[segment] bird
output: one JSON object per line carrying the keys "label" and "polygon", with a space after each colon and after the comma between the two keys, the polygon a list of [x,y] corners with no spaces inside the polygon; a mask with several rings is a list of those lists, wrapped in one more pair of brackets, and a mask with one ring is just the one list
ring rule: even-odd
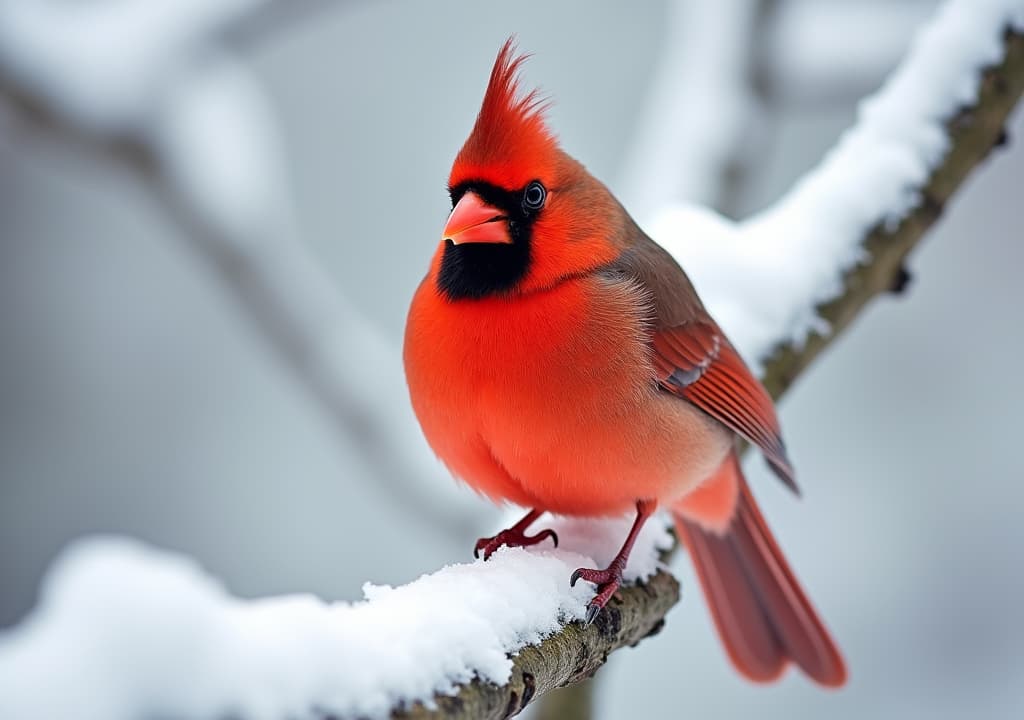
{"label": "bird", "polygon": [[407,317],[402,354],[411,403],[429,445],[454,475],[491,500],[531,509],[517,524],[475,544],[486,560],[501,546],[528,546],[558,538],[550,528],[531,535],[528,530],[543,513],[602,518],[635,512],[635,521],[608,568],[578,568],[568,580],[594,583],[596,594],[587,606],[586,621],[591,623],[623,582],[622,574],[639,529],[659,507],[671,512],[681,544],[688,549],[727,655],[741,675],[760,684],[777,680],[791,663],[823,687],[840,687],[848,673],[840,650],[796,578],[761,513],[742,472],[738,453],[744,442],[756,447],[782,482],[794,492],[797,487],[772,400],[700,300],[687,275],[671,255],[643,232],[607,187],[564,151],[546,121],[549,101],[536,90],[521,92],[521,67],[526,59],[511,36],[498,52],[473,129],[456,156],[447,183],[452,207],[426,274],[415,291]]}

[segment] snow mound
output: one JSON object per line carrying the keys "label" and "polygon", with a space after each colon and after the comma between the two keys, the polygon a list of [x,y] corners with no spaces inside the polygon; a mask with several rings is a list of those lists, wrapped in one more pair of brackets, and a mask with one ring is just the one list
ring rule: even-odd
{"label": "snow mound", "polygon": [[[83,720],[127,720],[147,717],[202,718],[243,717],[250,720],[315,717],[316,713],[383,718],[398,701],[427,700],[477,676],[501,684],[509,679],[512,664],[508,655],[557,631],[563,623],[582,619],[594,587],[584,582],[570,588],[569,576],[576,567],[603,567],[610,561],[629,529],[631,519],[589,521],[560,519],[542,523],[557,530],[562,546],[556,550],[547,542],[532,549],[500,549],[490,560],[451,565],[400,587],[364,585],[364,601],[329,603],[307,594],[247,601],[236,598],[191,559],[116,536],[78,540],[57,559],[43,583],[39,605],[21,625],[0,634],[0,718],[76,718]],[[629,579],[647,578],[658,570],[658,553],[672,544],[665,519],[654,517],[638,537],[626,574]]]}

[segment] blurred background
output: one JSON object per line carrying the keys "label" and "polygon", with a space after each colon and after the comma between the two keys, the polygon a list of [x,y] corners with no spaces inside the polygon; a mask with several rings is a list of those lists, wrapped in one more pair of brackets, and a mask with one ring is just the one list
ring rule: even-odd
{"label": "blurred background", "polygon": [[[877,88],[936,5],[925,1],[542,2],[535,0],[489,6],[465,2],[228,2],[198,41],[181,42],[154,60],[142,34],[125,43],[90,42],[81,18],[26,49],[15,0],[0,5],[0,402],[0,627],[16,623],[33,604],[42,573],[64,544],[89,532],[121,532],[192,555],[242,597],[309,591],[327,599],[357,599],[363,582],[401,583],[449,562],[467,560],[477,534],[498,528],[497,511],[451,483],[417,444],[398,363],[405,312],[447,215],[447,169],[473,123],[495,52],[510,33],[533,55],[525,74],[556,100],[549,119],[565,146],[643,217],[658,202],[697,199],[739,218],[768,205],[817,162],[855,118],[857,100]],[[1009,128],[1010,143],[977,171],[912,258],[913,283],[904,297],[882,299],[799,380],[780,409],[805,496],[796,502],[755,461],[748,463],[752,485],[792,562],[847,653],[853,679],[840,693],[824,693],[793,672],[774,687],[751,687],[734,673],[720,648],[688,562],[676,559],[685,594],[660,635],[614,656],[599,676],[598,717],[860,718],[874,716],[1019,717],[1024,707],[1024,569],[1024,486],[1019,453],[1022,262],[1019,204],[1024,176],[1024,116],[1018,111]],[[136,94],[111,92],[97,80],[124,66],[138,71]],[[124,5],[126,1],[49,2],[54,14]],[[71,74],[66,83],[48,69],[62,59]],[[683,115],[673,115],[671,97],[687,97]],[[655,166],[671,180],[650,189]],[[275,306],[275,289],[296,299]]]}

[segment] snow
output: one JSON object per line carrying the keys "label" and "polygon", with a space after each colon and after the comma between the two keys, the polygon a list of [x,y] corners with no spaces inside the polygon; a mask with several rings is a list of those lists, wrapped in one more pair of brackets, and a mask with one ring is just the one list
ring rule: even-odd
{"label": "snow", "polygon": [[147,123],[154,103],[171,78],[203,44],[235,18],[267,0],[91,0],[85,3],[62,0],[0,0],[0,61],[20,84],[31,87],[64,115],[95,132],[116,133]]}
{"label": "snow", "polygon": [[869,230],[881,222],[893,226],[913,207],[923,186],[948,149],[943,122],[976,97],[978,71],[1001,60],[1002,34],[1008,26],[1024,30],[1024,0],[950,0],[917,36],[907,57],[878,93],[861,103],[858,120],[825,159],[776,204],[744,222],[734,223],[705,209],[668,203],[649,218],[648,231],[684,265],[710,310],[749,362],[757,368],[779,342],[801,343],[810,332],[828,329],[814,308],[841,292],[843,273],[864,257],[861,242]]}
{"label": "snow", "polygon": [[[79,540],[60,556],[45,578],[38,607],[16,628],[0,633],[0,717],[11,720],[43,717],[112,720],[146,717],[204,718],[243,717],[251,720],[314,717],[314,711],[350,716],[384,717],[399,700],[429,699],[477,676],[500,684],[508,680],[512,664],[507,655],[558,630],[564,622],[582,619],[594,586],[582,582],[571,588],[567,579],[576,567],[604,567],[615,554],[631,524],[631,518],[598,522],[544,517],[537,524],[555,528],[562,547],[503,548],[487,561],[451,565],[398,588],[365,584],[363,601],[328,603],[308,594],[247,601],[234,598],[193,560],[124,538],[102,537]],[[658,551],[671,546],[666,520],[657,515],[648,522],[638,538],[625,575],[631,580],[650,577],[659,568]]]}
{"label": "snow", "polygon": [[251,242],[266,235],[279,236],[287,233],[292,221],[287,188],[281,179],[286,177],[283,146],[266,95],[249,70],[228,52],[210,52],[199,70],[186,70],[169,83],[164,97],[146,130],[172,184],[191,207],[218,228],[220,236],[238,242]]}
{"label": "snow", "polygon": [[250,72],[223,47],[219,39],[226,27],[267,0],[92,0],[86,3],[57,0],[0,0],[0,66],[20,86],[28,89],[58,117],[83,133],[103,138],[128,138],[147,146],[165,167],[173,188],[224,238],[238,239],[260,234],[260,228],[278,228],[288,219],[287,194],[278,181],[284,174],[280,140],[263,91]]}

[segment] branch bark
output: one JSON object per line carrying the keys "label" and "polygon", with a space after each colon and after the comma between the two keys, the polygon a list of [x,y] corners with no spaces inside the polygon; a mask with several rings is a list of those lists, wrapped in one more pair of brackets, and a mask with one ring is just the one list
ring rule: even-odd
{"label": "branch bark", "polygon": [[495,720],[516,715],[530,703],[549,691],[588,679],[602,666],[611,652],[626,646],[634,646],[647,637],[657,634],[665,624],[664,615],[679,601],[680,586],[671,574],[663,569],[646,582],[622,589],[589,627],[575,621],[537,645],[524,648],[513,658],[514,665],[509,682],[502,686],[476,680],[465,686],[454,696],[439,695],[434,698],[435,707],[429,708],[420,703],[396,710],[391,717],[406,720],[425,720],[429,718],[453,718],[459,720]]}

